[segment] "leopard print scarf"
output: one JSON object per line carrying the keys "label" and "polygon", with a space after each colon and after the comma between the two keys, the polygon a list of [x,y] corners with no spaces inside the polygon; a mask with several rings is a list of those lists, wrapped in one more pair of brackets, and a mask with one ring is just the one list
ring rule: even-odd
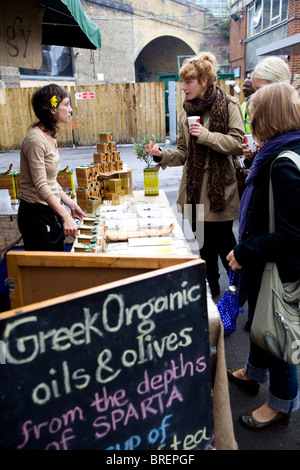
{"label": "leopard print scarf", "polygon": [[[188,145],[187,158],[187,202],[193,204],[199,204],[200,194],[200,183],[204,170],[206,158],[208,156],[209,162],[208,197],[210,201],[210,210],[214,212],[223,211],[225,206],[225,193],[226,155],[220,153],[205,145],[197,144],[197,138],[194,136],[190,136]],[[203,119],[207,110],[210,110],[209,125],[208,131],[227,134],[228,130],[228,96],[217,86],[213,84],[206,91],[203,97],[192,100],[184,100],[183,107],[188,116],[197,115],[201,116],[201,124],[203,124]]]}

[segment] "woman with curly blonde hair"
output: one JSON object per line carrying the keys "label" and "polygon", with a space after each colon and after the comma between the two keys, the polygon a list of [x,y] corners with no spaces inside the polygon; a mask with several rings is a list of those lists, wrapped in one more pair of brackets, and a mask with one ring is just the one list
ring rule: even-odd
{"label": "woman with curly blonde hair", "polygon": [[[218,259],[219,255],[224,266],[228,271],[228,264],[226,257],[228,248],[232,249],[236,242],[233,232],[233,222],[238,216],[239,199],[235,168],[233,162],[232,155],[239,156],[242,152],[242,139],[244,132],[244,127],[241,107],[237,99],[226,94],[217,84],[217,62],[214,54],[204,52],[199,55],[188,59],[181,68],[179,74],[182,81],[182,89],[185,94],[183,108],[178,119],[178,137],[176,150],[166,149],[160,149],[157,144],[150,143],[146,150],[154,156],[154,160],[164,169],[168,166],[176,166],[183,165],[183,174],[178,194],[177,203],[185,215],[184,206],[188,204],[192,211],[192,230],[196,231],[196,222],[203,219],[202,207],[204,206],[204,243],[197,237],[201,256],[206,262],[206,275],[213,296],[220,294]],[[188,116],[201,116],[199,121],[188,125]]]}

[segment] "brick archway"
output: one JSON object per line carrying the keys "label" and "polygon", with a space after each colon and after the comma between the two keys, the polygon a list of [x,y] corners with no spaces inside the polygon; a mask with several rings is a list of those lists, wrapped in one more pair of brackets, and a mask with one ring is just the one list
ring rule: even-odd
{"label": "brick archway", "polygon": [[197,54],[197,51],[193,51],[189,45],[180,39],[170,36],[162,36],[153,40],[146,45],[139,54],[135,62],[135,82],[143,82],[158,81],[159,77],[162,73],[167,74],[174,74],[178,73],[178,67],[177,56],[192,55]]}

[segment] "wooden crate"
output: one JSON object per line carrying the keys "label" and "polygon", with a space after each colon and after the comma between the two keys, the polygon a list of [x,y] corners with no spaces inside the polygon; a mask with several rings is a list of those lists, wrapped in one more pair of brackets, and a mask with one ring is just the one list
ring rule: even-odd
{"label": "wooden crate", "polygon": [[60,171],[57,176],[57,180],[60,185],[63,189],[69,189],[73,192],[71,192],[71,197],[75,199],[75,189],[74,172],[73,170],[70,170],[66,171]]}
{"label": "wooden crate", "polygon": [[83,188],[85,189],[89,188],[94,185],[92,184],[94,183],[93,178],[93,172],[92,165],[84,165],[75,168],[76,173],[77,185],[79,188]]}
{"label": "wooden crate", "polygon": [[113,153],[112,151],[113,157],[113,161],[115,161],[115,162],[120,160],[120,152],[116,151],[114,151]]}
{"label": "wooden crate", "polygon": [[123,162],[121,161],[115,161],[115,169],[116,171],[120,171],[123,170]]}
{"label": "wooden crate", "polygon": [[109,152],[113,152],[117,151],[117,143],[115,142],[110,142],[108,147],[109,151]]}
{"label": "wooden crate", "polygon": [[102,181],[107,181],[112,178],[120,178],[121,180],[122,186],[122,190],[124,190],[126,195],[133,195],[132,171],[131,169],[130,169],[126,169],[128,170],[117,170],[113,172],[108,172],[99,174],[98,177],[99,181],[104,180]]}
{"label": "wooden crate", "polygon": [[17,215],[1,215],[0,218],[0,258],[1,260],[7,250],[13,246],[18,245],[23,245],[23,241],[20,233],[18,227],[17,219]]}
{"label": "wooden crate", "polygon": [[100,153],[107,153],[109,150],[109,144],[105,142],[101,142],[97,144],[97,152]]}
{"label": "wooden crate", "polygon": [[112,178],[107,181],[108,187],[108,191],[114,193],[119,192],[122,190],[122,186],[121,179],[119,178]]}
{"label": "wooden crate", "polygon": [[5,175],[1,174],[0,177],[0,189],[8,189],[9,191],[10,196],[12,199],[16,199],[17,197],[17,193],[14,174],[9,174]]}
{"label": "wooden crate", "polygon": [[117,193],[105,192],[104,199],[108,201],[110,201],[113,206],[118,205],[120,204],[120,200],[119,193]]}
{"label": "wooden crate", "polygon": [[94,153],[93,157],[94,159],[94,163],[99,163],[101,164],[106,163],[106,154],[104,153]]}
{"label": "wooden crate", "polygon": [[105,133],[101,133],[99,134],[99,138],[100,142],[104,142],[108,143],[112,142],[113,135],[111,133],[107,132]]}
{"label": "wooden crate", "polygon": [[67,294],[76,293],[81,290],[106,284],[140,274],[150,272],[158,269],[177,265],[188,261],[199,260],[198,256],[174,256],[162,255],[158,257],[148,256],[116,256],[104,254],[99,255],[83,253],[34,252],[12,251],[7,254],[7,264],[8,278],[14,282],[14,288],[10,293],[11,309],[16,308]]}
{"label": "wooden crate", "polygon": [[94,214],[99,208],[102,202],[102,198],[100,197],[91,197],[93,198],[88,198],[86,201],[86,211],[91,214]]}

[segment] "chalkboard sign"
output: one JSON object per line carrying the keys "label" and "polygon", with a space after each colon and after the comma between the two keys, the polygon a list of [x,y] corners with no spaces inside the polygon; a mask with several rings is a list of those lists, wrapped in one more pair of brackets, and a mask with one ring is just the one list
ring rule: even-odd
{"label": "chalkboard sign", "polygon": [[144,450],[190,450],[211,448],[213,444],[213,426],[211,392],[210,358],[204,262],[197,260],[101,286],[25,307],[21,310],[0,316],[0,339],[5,345],[5,363],[0,366],[0,435],[1,449],[55,449]]}

